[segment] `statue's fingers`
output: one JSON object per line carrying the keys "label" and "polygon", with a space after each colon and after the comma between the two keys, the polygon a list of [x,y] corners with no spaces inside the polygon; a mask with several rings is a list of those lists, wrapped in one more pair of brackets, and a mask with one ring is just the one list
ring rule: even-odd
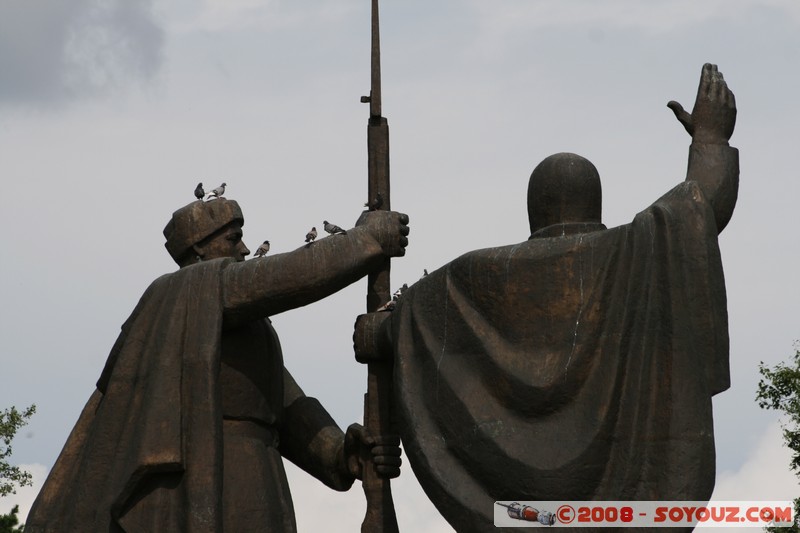
{"label": "statue's fingers", "polygon": [[718,79],[716,79],[712,82],[709,96],[712,101],[722,102],[724,98],[724,94],[726,87],[725,82]]}
{"label": "statue's fingers", "polygon": [[710,87],[714,78],[714,74],[716,70],[716,66],[709,63],[704,64],[701,72],[701,76],[700,83],[698,89],[698,98],[703,97],[709,96]]}
{"label": "statue's fingers", "polygon": [[688,114],[680,103],[676,101],[672,100],[667,103],[667,107],[672,110],[678,120],[682,122],[682,116]]}
{"label": "statue's fingers", "polygon": [[387,435],[379,435],[374,438],[376,445],[381,446],[399,446],[401,441],[399,435],[393,434],[389,434]]}
{"label": "statue's fingers", "polygon": [[402,458],[394,456],[377,455],[373,457],[373,461],[376,465],[400,467],[402,464]]}
{"label": "statue's fingers", "polygon": [[380,456],[401,457],[402,452],[399,446],[381,446],[380,445],[372,447],[372,454],[375,456]]}
{"label": "statue's fingers", "polygon": [[399,467],[392,466],[388,466],[376,465],[375,469],[378,474],[382,477],[393,479],[399,477],[401,471]]}
{"label": "statue's fingers", "polygon": [[725,94],[728,90],[724,77],[722,72],[718,70],[716,65],[713,65],[714,69],[713,69],[711,89],[711,98],[721,102],[725,99]]}
{"label": "statue's fingers", "polygon": [[671,101],[667,103],[667,107],[671,109],[675,115],[677,119],[684,127],[690,135],[693,134],[692,118],[690,113],[686,112],[682,105],[675,101]]}
{"label": "statue's fingers", "polygon": [[713,101],[718,101],[721,97],[720,86],[725,84],[722,74],[718,69],[717,65],[706,63],[703,67],[700,84],[698,91],[697,99],[707,99]]}
{"label": "statue's fingers", "polygon": [[362,424],[354,423],[349,426],[346,434],[346,438],[354,439],[358,442],[370,447],[376,445],[376,440],[366,429]]}
{"label": "statue's fingers", "polygon": [[374,461],[374,467],[376,472],[383,477],[392,478],[397,478],[400,474],[402,461],[400,458],[392,457],[376,457]]}
{"label": "statue's fingers", "polygon": [[736,108],[735,96],[733,92],[729,90],[728,90],[726,94],[726,105],[731,108]]}
{"label": "statue's fingers", "polygon": [[735,98],[733,93],[728,87],[726,82],[721,77],[720,90],[720,102],[725,106],[730,108],[733,107],[735,108]]}

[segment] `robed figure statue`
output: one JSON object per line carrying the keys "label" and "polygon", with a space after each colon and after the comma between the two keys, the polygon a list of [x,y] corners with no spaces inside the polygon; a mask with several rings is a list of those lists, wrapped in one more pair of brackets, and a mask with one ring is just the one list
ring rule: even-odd
{"label": "robed figure statue", "polygon": [[[714,487],[716,470],[711,397],[729,387],[729,356],[726,294],[717,236],[731,219],[738,190],[738,151],[728,145],[737,114],[733,96],[715,65],[704,65],[694,111],[690,114],[673,101],[669,105],[692,137],[687,178],[625,225],[607,229],[601,222],[601,183],[595,166],[580,156],[563,152],[546,158],[533,170],[528,187],[529,240],[518,244],[469,252],[418,281],[404,293],[378,329],[376,348],[391,342],[394,359],[394,381],[400,431],[406,455],[428,496],[456,531],[493,531],[494,501],[617,500],[708,500]],[[356,340],[368,337],[357,329]]]}
{"label": "robed figure statue", "polygon": [[354,229],[306,245],[289,253],[244,260],[249,251],[242,241],[243,215],[236,201],[221,198],[205,202],[200,199],[176,211],[164,230],[167,249],[180,268],[153,281],[122,328],[94,391],[30,512],[25,529],[30,533],[193,532],[296,531],[295,516],[281,457],[289,459],[333,489],[346,491],[361,474],[359,457],[372,451],[378,472],[391,477],[399,474],[399,447],[354,425],[344,434],[316,399],[306,396],[284,366],[280,343],[268,317],[319,300],[363,277],[389,257],[405,254],[408,217],[389,211],[364,213]]}

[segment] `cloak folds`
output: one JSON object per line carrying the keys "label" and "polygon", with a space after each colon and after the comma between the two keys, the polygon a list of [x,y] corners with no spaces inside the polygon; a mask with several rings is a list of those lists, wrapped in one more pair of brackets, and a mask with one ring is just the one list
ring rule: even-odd
{"label": "cloak folds", "polygon": [[90,398],[30,512],[25,530],[32,533],[51,532],[139,531],[153,519],[142,510],[156,506],[163,510],[159,517],[164,531],[214,532],[222,530],[221,500],[222,420],[219,375],[222,316],[221,274],[228,260],[207,261],[161,277],[152,283],[125,324],[111,353],[96,390]]}
{"label": "cloak folds", "polygon": [[398,413],[405,453],[428,496],[456,531],[493,531],[494,501],[607,500],[708,500],[714,487],[715,461],[711,396],[729,387],[729,372],[726,297],[714,215],[697,182],[683,182],[636,217],[632,223],[612,229],[547,238],[533,238],[521,244],[469,252],[415,284],[404,294],[392,316]]}

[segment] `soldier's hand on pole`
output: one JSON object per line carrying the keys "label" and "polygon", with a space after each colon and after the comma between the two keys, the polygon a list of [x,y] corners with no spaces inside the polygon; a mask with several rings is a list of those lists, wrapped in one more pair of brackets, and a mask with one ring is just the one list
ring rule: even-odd
{"label": "soldier's hand on pole", "polygon": [[363,211],[355,226],[366,226],[372,235],[381,246],[387,257],[401,257],[405,255],[405,249],[408,244],[408,239],[409,229],[408,225],[409,219],[408,215],[392,211]]}
{"label": "soldier's hand on pole", "polygon": [[677,101],[671,101],[667,104],[692,138],[693,142],[711,144],[727,144],[734,130],[737,113],[734,95],[727,86],[722,74],[715,65],[706,63],[702,69],[701,78],[695,103],[691,115]]}
{"label": "soldier's hand on pole", "polygon": [[358,479],[363,479],[363,458],[366,454],[371,455],[373,464],[376,471],[381,477],[390,478],[395,478],[399,476],[402,462],[401,455],[400,440],[398,436],[373,436],[360,424],[355,423],[348,427],[345,437],[344,454],[350,473]]}

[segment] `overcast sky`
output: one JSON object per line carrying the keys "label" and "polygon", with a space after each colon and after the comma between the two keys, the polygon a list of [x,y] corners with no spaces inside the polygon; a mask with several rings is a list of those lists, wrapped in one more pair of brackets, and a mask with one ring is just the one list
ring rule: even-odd
{"label": "overcast sky", "polygon": [[[0,407],[36,403],[39,411],[14,442],[14,461],[31,466],[39,484],[54,461],[96,381],[120,327],[151,280],[175,268],[163,246],[162,229],[174,210],[189,202],[198,180],[211,188],[224,181],[245,212],[245,240],[252,250],[268,238],[275,253],[298,248],[307,230],[325,219],[351,227],[366,199],[366,107],[358,98],[369,91],[369,0],[309,0],[303,3],[275,0],[0,0],[0,221],[5,228],[0,265],[0,340],[1,344]],[[741,152],[741,187],[736,213],[720,239],[728,292],[732,388],[714,398],[718,478],[716,500],[792,499],[800,494],[775,414],[760,410],[754,401],[760,360],[772,365],[791,356],[795,339],[800,338],[796,309],[800,296],[797,200],[800,196],[797,161],[800,81],[800,4],[795,0],[569,0],[382,0],[383,110],[391,129],[392,207],[410,215],[412,231],[407,256],[393,262],[393,285],[409,283],[468,250],[518,242],[528,237],[525,197],[529,173],[542,158],[561,150],[579,153],[596,163],[604,185],[604,222],[610,227],[625,223],[685,177],[689,137],[664,104],[673,98],[691,109],[703,62],[717,63],[737,98],[739,118],[731,144]],[[365,306],[363,281],[320,303],[274,317],[288,366],[308,394],[317,396],[343,427],[360,419],[366,370],[352,358],[352,323]],[[304,474],[289,469],[300,530],[356,531],[363,515],[363,495],[358,487],[345,494],[333,493]],[[451,531],[419,489],[408,466],[393,488],[402,531]],[[26,514],[35,490],[0,501],[0,512],[19,500]]]}

